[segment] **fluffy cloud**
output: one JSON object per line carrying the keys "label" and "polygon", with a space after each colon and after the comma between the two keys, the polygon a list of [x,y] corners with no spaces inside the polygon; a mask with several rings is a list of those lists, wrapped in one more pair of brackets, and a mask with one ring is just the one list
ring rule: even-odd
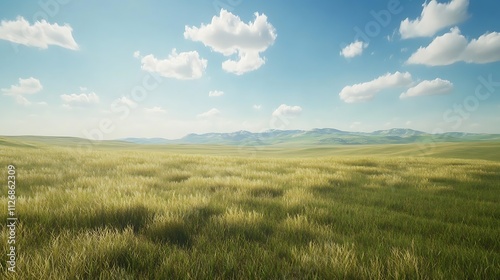
{"label": "fluffy cloud", "polygon": [[146,113],[157,114],[161,114],[166,113],[166,110],[165,110],[158,106],[154,106],[156,107],[148,108],[144,108],[144,110]]}
{"label": "fluffy cloud", "polygon": [[272,114],[272,116],[278,117],[281,116],[292,117],[297,116],[302,112],[302,108],[299,106],[289,106],[285,104],[281,104]]}
{"label": "fluffy cloud", "polygon": [[209,91],[209,97],[219,97],[225,94],[224,93],[223,91],[213,90],[214,91]]}
{"label": "fluffy cloud", "polygon": [[19,84],[17,85],[13,85],[12,84],[10,88],[5,88],[1,90],[6,95],[12,95],[33,94],[39,92],[43,87],[38,79],[31,77],[26,79],[19,78]]}
{"label": "fluffy cloud", "polygon": [[22,17],[17,17],[16,20],[10,21],[1,20],[0,25],[0,39],[6,40],[15,43],[45,49],[50,45],[54,45],[73,50],[78,50],[78,45],[75,41],[72,35],[72,28],[66,24],[62,26],[57,24],[51,24],[44,20],[36,22],[32,25]]}
{"label": "fluffy cloud", "polygon": [[500,61],[500,33],[496,32],[490,32],[492,33],[487,33],[481,36],[477,39],[470,41],[465,50],[462,57],[463,60],[468,63],[489,63],[493,62]]}
{"label": "fluffy cloud", "polygon": [[407,62],[409,64],[422,64],[430,66],[448,65],[462,61],[469,63],[488,63],[500,61],[500,33],[497,32],[487,33],[469,42],[461,33],[457,27],[453,27],[448,33],[437,37],[426,47],[421,47],[414,53],[410,57]]}
{"label": "fluffy cloud", "polygon": [[405,92],[400,95],[401,99],[412,97],[430,95],[437,95],[446,94],[450,93],[453,89],[453,85],[450,81],[437,78],[433,80],[425,80],[419,83],[415,86],[410,88]]}
{"label": "fluffy cloud", "polygon": [[6,95],[13,96],[18,104],[26,106],[32,103],[22,95],[27,94],[34,94],[38,92],[43,89],[43,87],[39,80],[32,77],[25,79],[19,78],[19,83],[16,85],[11,85],[10,88],[4,88],[0,90]]}
{"label": "fluffy cloud", "polygon": [[339,94],[340,98],[344,101],[348,103],[361,102],[371,100],[374,96],[376,94],[382,90],[394,88],[405,87],[409,86],[413,82],[412,79],[411,74],[407,72],[403,73],[399,72],[396,72],[392,74],[388,73],[373,80],[368,82],[356,84],[349,86],[344,87]]}
{"label": "fluffy cloud", "polygon": [[[156,58],[151,54],[142,57],[141,62],[141,68],[145,71],[156,73],[164,77],[182,80],[197,79],[202,77],[207,65],[207,60],[200,58],[198,52],[194,51],[177,53],[174,48],[167,59],[160,60]],[[137,53],[138,58],[141,53]],[[135,52],[133,56],[136,56]]]}
{"label": "fluffy cloud", "polygon": [[410,20],[407,18],[401,22],[399,30],[402,38],[404,39],[416,37],[430,37],[443,28],[455,25],[463,21],[468,18],[467,11],[470,0],[452,0],[448,3],[439,3],[435,0],[432,0],[423,4],[423,9],[420,17],[414,20]]}
{"label": "fluffy cloud", "polygon": [[464,36],[460,34],[460,30],[457,28],[452,28],[450,32],[436,38],[426,47],[421,47],[414,53],[410,57],[407,62],[410,64],[423,64],[432,66],[441,65],[448,65],[456,62],[460,60],[460,57],[467,46],[467,40]]}
{"label": "fluffy cloud", "polygon": [[214,51],[221,53],[225,56],[238,55],[238,60],[234,60],[230,59],[223,62],[222,67],[225,71],[239,75],[258,69],[266,62],[260,55],[264,51],[273,44],[277,36],[275,28],[267,21],[267,15],[255,13],[255,19],[253,22],[245,23],[237,16],[221,8],[220,16],[214,16],[210,24],[203,24],[199,27],[194,27],[185,26],[184,38],[194,41],[202,42],[205,46],[209,47]]}
{"label": "fluffy cloud", "polygon": [[75,94],[64,94],[60,96],[63,101],[68,104],[94,104],[99,103],[99,99],[98,95],[93,92],[91,93],[85,94],[87,93]]}
{"label": "fluffy cloud", "polygon": [[214,117],[220,115],[220,111],[218,109],[214,108],[210,109],[209,111],[202,113],[196,116],[203,118],[207,118]]}
{"label": "fluffy cloud", "polygon": [[355,57],[361,55],[364,49],[368,47],[368,44],[360,41],[355,41],[341,50],[340,55],[346,58],[350,58]]}

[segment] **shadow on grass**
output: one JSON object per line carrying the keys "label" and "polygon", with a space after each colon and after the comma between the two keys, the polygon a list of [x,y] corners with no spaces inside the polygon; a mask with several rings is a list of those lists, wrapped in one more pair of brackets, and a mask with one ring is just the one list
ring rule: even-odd
{"label": "shadow on grass", "polygon": [[31,214],[21,216],[20,219],[24,222],[31,225],[39,225],[53,233],[59,232],[64,229],[69,230],[95,229],[107,227],[113,229],[124,230],[129,226],[136,233],[153,219],[154,213],[147,208],[141,205],[136,206],[113,208],[108,209],[102,208],[93,211],[89,210],[85,212],[47,213]]}
{"label": "shadow on grass", "polygon": [[192,177],[190,175],[178,174],[174,174],[165,178],[167,181],[172,182],[178,183],[183,182],[187,180]]}
{"label": "shadow on grass", "polygon": [[[135,275],[134,279],[141,278],[151,278],[151,273],[160,263],[162,259],[161,249],[153,244],[148,242],[139,242],[132,237],[127,243],[109,244],[96,258],[101,265],[97,265],[95,271],[88,273],[86,270],[83,274],[87,277],[81,279],[132,279],[131,276]],[[120,277],[104,278],[102,276],[103,270],[107,270],[110,268],[114,268],[122,271]],[[124,278],[122,277],[127,274],[130,277]]]}
{"label": "shadow on grass", "polygon": [[248,226],[250,225],[240,225],[236,224],[228,225],[223,231],[223,238],[232,239],[241,239],[246,241],[262,243],[266,243],[274,232],[274,228],[270,225],[265,223],[259,223],[254,225]]}
{"label": "shadow on grass", "polygon": [[257,198],[262,197],[275,198],[283,196],[284,192],[282,189],[270,188],[257,188],[252,190],[251,189],[250,193],[252,196]]}
{"label": "shadow on grass", "polygon": [[224,209],[218,208],[211,206],[204,206],[202,207],[194,208],[186,215],[185,220],[189,221],[189,223],[193,232],[198,232],[202,230],[207,224],[210,221],[211,217],[223,214]]}
{"label": "shadow on grass", "polygon": [[159,225],[154,225],[144,230],[143,235],[152,241],[156,243],[176,245],[182,247],[188,248],[192,246],[192,238],[189,229],[183,222],[172,221],[170,222],[166,222]]}
{"label": "shadow on grass", "polygon": [[153,216],[153,212],[141,205],[140,206],[136,206],[124,208],[108,209],[101,209],[97,212],[95,216],[90,217],[90,222],[89,227],[91,228],[102,227],[106,226],[107,227],[123,230],[128,227],[132,227],[135,234],[148,223],[152,220]]}
{"label": "shadow on grass", "polygon": [[283,231],[280,235],[283,235],[282,239],[285,240],[287,244],[290,244],[290,246],[295,246],[306,245],[310,243],[311,242],[320,240],[320,239],[317,234],[316,234],[310,230],[306,229],[288,229]]}
{"label": "shadow on grass", "polygon": [[202,231],[206,230],[206,227],[212,217],[222,214],[224,210],[211,206],[204,206],[193,209],[185,215],[182,221],[169,221],[147,227],[141,232],[144,236],[155,243],[175,245],[184,248],[190,248],[193,244],[193,240],[196,235]]}
{"label": "shadow on grass", "polygon": [[427,179],[429,180],[429,182],[433,183],[449,185],[450,186],[454,186],[458,185],[463,183],[459,180],[452,178],[446,177],[448,178],[438,177],[431,177]]}
{"label": "shadow on grass", "polygon": [[330,196],[334,194],[339,191],[338,187],[336,187],[331,185],[329,186],[318,186],[312,187],[312,190],[313,194],[321,197],[328,196]]}

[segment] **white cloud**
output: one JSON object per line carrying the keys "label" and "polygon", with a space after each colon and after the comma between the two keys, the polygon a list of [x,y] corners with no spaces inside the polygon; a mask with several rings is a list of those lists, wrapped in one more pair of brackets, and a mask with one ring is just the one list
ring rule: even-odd
{"label": "white cloud", "polygon": [[258,55],[260,54],[253,52],[248,52],[244,53],[239,53],[239,60],[235,61],[236,60],[227,60],[222,63],[222,68],[226,71],[237,75],[241,75],[247,72],[253,71],[259,69],[264,63],[265,65],[265,60]]}
{"label": "white cloud", "polygon": [[421,47],[414,53],[410,57],[407,62],[410,64],[423,64],[432,66],[441,65],[447,65],[452,64],[460,60],[460,57],[467,46],[467,39],[461,34],[459,29],[455,27],[451,29],[451,31],[441,36],[436,37],[427,47]]}
{"label": "white cloud", "polygon": [[151,54],[142,57],[141,62],[141,68],[146,71],[156,73],[164,77],[182,80],[197,79],[202,77],[207,65],[207,60],[200,58],[198,52],[194,51],[177,53],[174,48],[167,59],[160,60],[156,58]]}
{"label": "white cloud", "polygon": [[239,75],[258,69],[265,63],[265,59],[259,55],[273,44],[277,36],[275,28],[267,21],[267,15],[256,13],[254,22],[245,23],[237,16],[221,8],[220,16],[214,16],[210,24],[203,24],[199,27],[194,27],[185,26],[184,38],[194,41],[202,42],[205,46],[209,47],[214,51],[221,53],[225,56],[238,55],[238,60],[234,60],[230,59],[223,62],[222,67],[225,71]]}
{"label": "white cloud", "polygon": [[220,115],[220,111],[218,109],[214,108],[213,108],[208,111],[197,115],[199,117],[203,118],[207,118],[214,117]]}
{"label": "white cloud", "polygon": [[140,55],[140,51],[136,51],[133,53],[133,57],[136,58],[140,58],[141,54]]}
{"label": "white cloud", "polygon": [[87,87],[81,87],[83,86],[79,87],[80,91],[85,92],[83,91],[87,91]]}
{"label": "white cloud", "polygon": [[365,43],[361,41],[355,41],[341,50],[340,55],[346,58],[352,58],[361,55],[364,49],[368,47],[368,43]]}
{"label": "white cloud", "polygon": [[10,88],[4,88],[0,90],[5,94],[3,95],[13,96],[17,103],[21,105],[27,106],[32,103],[22,95],[27,94],[34,94],[38,92],[44,88],[38,79],[31,77],[26,79],[19,78],[19,83],[16,85],[11,85]]}
{"label": "white cloud", "polygon": [[72,35],[72,27],[66,24],[62,26],[57,24],[58,23],[51,24],[44,20],[38,21],[32,25],[22,17],[17,17],[16,20],[10,21],[2,20],[0,23],[0,39],[6,40],[15,43],[45,49],[50,45],[54,45],[73,50],[78,50],[79,48]]}
{"label": "white cloud", "polygon": [[262,106],[263,105],[257,104],[259,105],[256,104],[252,106],[254,107],[253,108],[256,110],[261,110]]}
{"label": "white cloud", "polygon": [[94,92],[86,94],[85,93],[77,94],[64,94],[60,96],[63,101],[68,104],[94,104],[99,103],[99,97]]}
{"label": "white cloud", "polygon": [[450,81],[437,78],[433,80],[425,80],[410,88],[405,92],[400,95],[401,99],[412,97],[430,95],[437,95],[446,94],[450,93],[453,89],[453,85]]}
{"label": "white cloud", "polygon": [[209,97],[219,97],[225,94],[224,93],[223,91],[213,90],[214,91],[209,91]]}
{"label": "white cloud", "polygon": [[399,72],[396,72],[392,74],[388,73],[373,80],[368,82],[356,84],[349,86],[344,87],[339,94],[340,98],[347,103],[361,102],[371,100],[374,96],[376,94],[382,90],[409,86],[413,82],[412,79],[411,74],[407,72],[403,73]]}
{"label": "white cloud", "polygon": [[19,84],[17,85],[11,85],[11,87],[2,89],[2,91],[6,95],[13,95],[32,94],[36,93],[43,89],[43,87],[38,79],[31,77],[26,79],[19,78]]}
{"label": "white cloud", "polygon": [[157,114],[162,114],[166,113],[166,110],[161,108],[162,107],[156,106],[155,107],[149,108],[144,108],[144,110],[146,113]]}
{"label": "white cloud", "polygon": [[284,104],[282,104],[271,114],[276,117],[283,116],[291,117],[296,116],[297,116],[302,112],[302,108],[299,106],[291,106]]}
{"label": "white cloud", "polygon": [[489,63],[493,62],[500,61],[500,33],[496,32],[492,32],[490,33],[486,33],[481,36],[477,39],[474,39],[468,44],[466,49],[462,58],[465,62],[470,63]]}
{"label": "white cloud", "polygon": [[453,27],[448,33],[437,37],[426,47],[421,47],[414,53],[410,57],[407,61],[408,64],[422,64],[430,66],[434,66],[449,65],[461,61],[469,63],[476,63],[480,64],[500,61],[500,33],[496,32],[486,33],[478,38],[469,42],[461,33],[457,27]]}
{"label": "white cloud", "polygon": [[439,3],[435,0],[431,0],[430,2],[425,1],[420,17],[414,20],[410,20],[407,18],[401,22],[399,30],[402,38],[404,39],[418,37],[430,37],[440,30],[447,27],[455,25],[467,19],[467,11],[469,3],[469,0],[452,0],[447,3]]}

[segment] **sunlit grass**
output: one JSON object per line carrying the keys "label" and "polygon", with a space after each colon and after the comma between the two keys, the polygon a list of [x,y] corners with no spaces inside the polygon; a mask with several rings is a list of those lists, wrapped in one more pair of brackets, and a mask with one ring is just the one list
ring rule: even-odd
{"label": "sunlit grass", "polygon": [[[407,157],[383,157],[251,158],[228,156],[173,154],[168,152],[141,150],[131,151],[106,149],[82,151],[77,149],[45,147],[41,149],[6,147],[0,146],[0,165],[5,167],[2,177],[5,182],[8,163],[17,166],[17,210],[20,224],[17,229],[17,275],[7,273],[5,260],[1,265],[4,277],[19,279],[222,279],[230,278],[263,279],[500,279],[500,164],[493,161]],[[0,234],[2,242],[6,245],[7,231],[3,223]],[[0,202],[6,209],[7,199],[2,194]],[[7,211],[0,211],[0,219],[7,219]],[[2,254],[6,256],[7,248],[3,245]]]}

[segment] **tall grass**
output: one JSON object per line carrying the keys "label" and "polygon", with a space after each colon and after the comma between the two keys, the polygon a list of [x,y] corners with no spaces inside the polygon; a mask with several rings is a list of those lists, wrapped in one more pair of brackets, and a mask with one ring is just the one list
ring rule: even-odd
{"label": "tall grass", "polygon": [[[3,277],[11,279],[256,279],[500,279],[500,164],[491,161],[405,157],[394,157],[250,158],[227,156],[173,154],[166,151],[103,149],[86,151],[48,147],[37,149],[0,146],[0,166],[6,167],[1,177],[6,181],[7,164],[16,164],[18,201],[16,207],[20,222],[17,232],[17,274],[7,273],[5,260],[1,264]],[[3,223],[0,229],[1,254],[6,257],[7,229]],[[6,195],[1,195],[0,205],[7,205]],[[6,220],[8,213],[0,210],[0,219]]]}

